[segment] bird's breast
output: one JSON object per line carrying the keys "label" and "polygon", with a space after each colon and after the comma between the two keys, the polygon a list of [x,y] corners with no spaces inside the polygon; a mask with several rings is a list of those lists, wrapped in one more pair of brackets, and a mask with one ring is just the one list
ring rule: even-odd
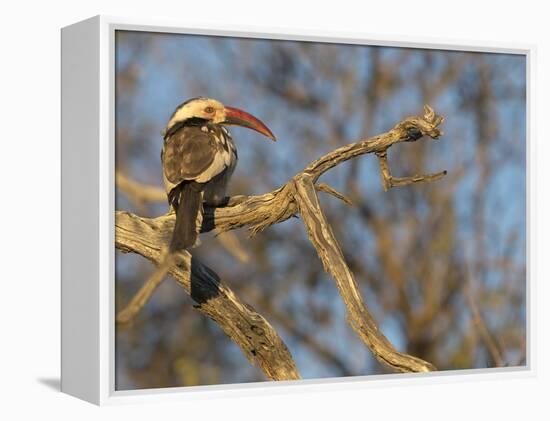
{"label": "bird's breast", "polygon": [[217,147],[217,151],[211,165],[195,180],[198,182],[206,183],[222,173],[226,172],[230,176],[235,168],[238,159],[236,147],[228,130],[223,127],[202,126],[201,130],[209,133],[215,141]]}

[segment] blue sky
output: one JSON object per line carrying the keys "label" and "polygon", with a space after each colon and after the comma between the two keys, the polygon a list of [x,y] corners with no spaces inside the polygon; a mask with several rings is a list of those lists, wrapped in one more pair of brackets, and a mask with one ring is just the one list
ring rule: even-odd
{"label": "blue sky", "polygon": [[[304,43],[295,42],[127,32],[117,40],[116,68],[136,67],[136,85],[132,95],[122,91],[117,100],[117,126],[140,138],[139,146],[128,161],[130,175],[136,179],[151,184],[161,185],[159,153],[162,143],[161,131],[175,107],[192,96],[209,96],[246,110],[261,118],[278,137],[277,144],[261,141],[255,133],[239,128],[234,129],[240,159],[235,177],[247,177],[256,158],[268,156],[272,164],[270,177],[262,177],[246,194],[261,193],[277,187],[315,158],[337,146],[388,130],[405,115],[421,113],[425,93],[415,78],[423,72],[428,75],[429,87],[436,85],[448,62],[467,60],[473,56],[468,52],[433,51],[427,68],[425,50],[410,49],[404,63],[395,72],[402,83],[379,99],[369,132],[362,133],[364,118],[361,108],[343,116],[344,138],[303,142],[303,129],[311,127],[320,134],[328,131],[321,116],[309,110],[287,109],[283,98],[268,94],[261,84],[251,82],[251,76],[261,81],[276,63],[269,59],[275,44],[301,54],[289,85],[313,88],[328,106],[329,111],[336,113],[353,97],[354,101],[364,93],[364,82],[373,71],[371,56],[375,48],[382,62],[387,65],[401,60],[403,49],[344,45],[316,45],[316,49],[302,48]],[[519,239],[510,254],[518,265],[525,265],[526,210],[525,57],[517,55],[481,53],[491,74],[490,84],[495,97],[493,110],[496,126],[492,139],[477,139],[475,113],[463,104],[464,98],[476,93],[478,69],[472,64],[465,64],[455,79],[430,99],[430,105],[448,118],[444,124],[445,135],[441,140],[425,145],[427,172],[459,170],[461,163],[476,163],[479,141],[491,143],[488,155],[498,163],[493,176],[482,184],[486,201],[483,211],[488,225],[487,258],[499,256],[505,252],[507,236],[516,235]],[[460,181],[453,196],[458,225],[457,232],[467,246],[475,235],[473,194],[480,176],[474,164]],[[383,194],[374,158],[365,156],[359,163],[360,190],[367,197],[372,197],[373,202],[396,198],[405,193],[398,189]],[[326,51],[335,51],[333,66],[343,70],[353,69],[358,87],[351,90],[348,97],[339,96],[334,80],[319,71],[327,57]],[[296,348],[293,352],[305,378],[332,375],[306,351]],[[332,297],[334,310],[342,323],[331,326],[331,334],[343,336],[341,354],[353,342],[344,323],[344,309],[337,297]],[[394,317],[388,315],[380,321],[384,331],[398,348],[406,348],[403,333]],[[323,180],[343,190],[347,167],[343,165]],[[488,289],[499,286],[502,275],[489,272],[484,280]],[[401,159],[420,150],[415,146],[404,145],[400,150],[390,151]],[[357,241],[368,241],[372,234],[367,227],[356,229]],[[289,301],[306,300],[310,290],[297,288]],[[137,263],[134,259],[124,263],[120,260],[119,269],[131,273]],[[334,291],[330,286],[317,292],[317,299],[326,300]],[[282,231],[300,229],[296,220],[275,228]],[[377,307],[376,297],[366,294],[367,304]],[[272,258],[285,260],[285,251],[279,250]],[[488,323],[498,325],[499,315],[489,319]],[[298,155],[294,152],[296,143],[303,147]],[[237,359],[242,359],[237,348],[232,347]],[[164,212],[165,205],[155,207],[158,213]]]}

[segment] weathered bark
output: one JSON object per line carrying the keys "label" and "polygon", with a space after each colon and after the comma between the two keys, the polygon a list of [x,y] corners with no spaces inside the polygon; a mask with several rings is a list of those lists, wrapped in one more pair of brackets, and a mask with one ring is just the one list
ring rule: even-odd
{"label": "weathered bark", "polygon": [[[197,303],[196,308],[216,322],[234,343],[238,345],[251,363],[256,363],[263,371],[267,378],[274,380],[291,380],[301,378],[288,349],[273,327],[249,305],[241,301],[231,289],[221,281],[215,273],[196,259],[188,252],[184,252],[179,255],[178,264],[168,271],[193,299]],[[158,265],[162,259],[162,249],[170,240],[173,221],[169,218],[162,217],[154,219],[141,218],[130,213],[118,211],[116,217],[116,233],[115,240],[116,248],[124,252],[132,252],[137,253]]]}
{"label": "weathered bark", "polygon": [[420,359],[397,351],[379,329],[363,301],[353,274],[345,262],[341,249],[321,208],[317,194],[315,190],[311,176],[305,175],[296,179],[297,199],[299,203],[299,208],[310,239],[316,249],[326,271],[333,276],[348,311],[348,320],[351,326],[362,340],[367,344],[376,358],[381,362],[398,371],[407,372],[420,372],[431,371],[435,369],[433,365]]}
{"label": "weathered bark", "polygon": [[[438,127],[444,119],[426,105],[424,117],[407,117],[389,131],[374,137],[341,147],[315,161],[281,187],[271,192],[257,196],[233,198],[226,207],[205,209],[202,232],[215,231],[219,233],[246,226],[253,234],[298,214],[302,217],[310,239],[317,251],[326,271],[333,276],[348,311],[348,322],[379,361],[397,371],[406,372],[422,372],[435,370],[433,365],[416,357],[398,352],[380,330],[364,303],[353,275],[346,264],[339,246],[319,204],[317,191],[324,191],[346,201],[344,196],[328,186],[315,184],[321,175],[342,162],[367,153],[375,153],[380,161],[384,189],[418,182],[435,180],[443,176],[445,172],[401,178],[392,177],[387,163],[386,150],[398,142],[415,141],[424,136],[436,139],[443,133]],[[197,303],[199,310],[211,317],[242,350],[252,363],[256,361],[269,379],[292,379],[299,378],[298,372],[287,348],[267,321],[249,306],[239,301],[233,292],[221,282],[215,273],[185,252],[183,261],[170,272],[186,289]],[[124,251],[138,253],[158,264],[162,248],[169,242],[175,218],[172,213],[151,219],[139,217],[119,210],[116,216],[116,247]]]}

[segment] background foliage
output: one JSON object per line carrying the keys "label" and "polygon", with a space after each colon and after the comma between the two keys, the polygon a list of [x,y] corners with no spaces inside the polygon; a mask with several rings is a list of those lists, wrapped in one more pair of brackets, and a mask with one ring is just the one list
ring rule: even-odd
{"label": "background foliage", "polygon": [[[375,158],[367,156],[341,165],[322,179],[350,196],[355,206],[351,208],[325,196],[322,203],[365,298],[384,331],[397,348],[427,360],[443,370],[525,364],[526,230],[525,57],[497,54],[161,34],[118,31],[116,59],[116,172],[145,185],[161,186],[160,133],[176,105],[192,96],[208,96],[248,111],[261,118],[279,138],[275,145],[244,129],[233,128],[240,158],[230,194],[264,193],[280,185],[315,158],[339,146],[387,130],[406,115],[421,113],[425,102],[447,117],[441,141],[404,144],[389,151],[394,176],[449,170],[449,174],[438,182],[382,191]],[[304,378],[373,374],[385,372],[344,321],[344,307],[332,281],[328,279],[299,221],[288,220],[249,240],[244,232],[237,233],[245,256],[230,251],[218,239],[206,236],[194,254],[211,266],[235,291],[273,323],[289,347]],[[192,300],[173,282],[164,283],[130,329],[116,329],[116,380],[118,389],[261,381],[262,377],[218,327],[192,309]],[[154,269],[141,257],[116,253],[116,302],[120,309]],[[166,212],[165,202],[140,200],[117,189],[117,207],[150,216]]]}

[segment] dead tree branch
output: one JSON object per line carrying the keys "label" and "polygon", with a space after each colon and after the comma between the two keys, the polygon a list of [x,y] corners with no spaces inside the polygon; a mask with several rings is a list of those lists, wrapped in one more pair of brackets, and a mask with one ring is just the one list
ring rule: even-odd
{"label": "dead tree branch", "polygon": [[[231,289],[221,281],[213,271],[191,256],[190,252],[184,251],[178,257],[178,265],[170,265],[169,272],[194,300],[198,304],[194,307],[215,321],[233,342],[237,344],[250,362],[255,363],[262,369],[267,378],[274,380],[288,380],[299,379],[300,376],[292,357],[286,346],[273,327],[249,305],[241,301]],[[131,252],[139,254],[157,265],[163,260],[163,248],[170,240],[171,228],[167,229],[166,218],[146,219],[127,212],[118,211],[116,217],[116,248],[124,252]]]}
{"label": "dead tree branch", "polygon": [[376,154],[379,160],[380,172],[381,172],[383,188],[387,192],[391,187],[402,186],[420,182],[428,182],[438,180],[447,174],[446,170],[437,173],[421,175],[417,175],[408,177],[395,177],[391,175],[387,159],[387,151],[376,152]]}
{"label": "dead tree branch", "polygon": [[356,282],[344,259],[342,252],[329,224],[325,217],[320,205],[312,180],[311,176],[304,175],[296,180],[298,202],[300,211],[310,239],[323,263],[325,270],[333,276],[348,311],[348,320],[351,326],[359,336],[369,347],[379,361],[398,371],[407,372],[414,372],[431,371],[435,368],[429,363],[415,357],[398,352],[389,341],[381,332],[362,299]]}
{"label": "dead tree branch", "polygon": [[[115,180],[117,186],[138,209],[143,207],[144,203],[155,203],[153,202],[167,203],[167,197],[165,191],[159,187],[138,182],[130,178],[123,171],[116,171]],[[237,259],[241,262],[246,264],[250,259],[250,255],[242,246],[237,236],[233,232],[229,232],[220,233],[217,238],[223,247]]]}
{"label": "dead tree branch", "polygon": [[[343,257],[340,247],[320,206],[316,190],[325,191],[343,200],[344,196],[325,184],[321,187],[315,184],[322,174],[341,163],[364,154],[375,153],[380,158],[384,188],[438,179],[445,173],[422,175],[395,180],[391,175],[386,159],[386,150],[397,143],[415,141],[424,136],[436,139],[443,133],[438,127],[444,119],[426,105],[424,117],[408,117],[387,132],[337,149],[314,161],[280,188],[262,195],[230,198],[226,207],[206,208],[202,226],[202,232],[214,231],[219,233],[247,226],[252,236],[274,224],[282,222],[295,215],[300,214],[312,243],[316,249],[326,271],[332,275],[348,311],[348,322],[380,362],[399,372],[423,372],[435,370],[433,365],[416,357],[397,351],[380,330],[361,297],[357,284]],[[297,371],[286,347],[265,319],[240,302],[227,286],[223,285],[212,271],[185,253],[184,261],[171,273],[186,289],[199,304],[198,308],[217,322],[233,341],[238,344],[249,359],[257,361],[269,378],[298,378]],[[139,217],[126,212],[118,211],[116,217],[116,247],[124,251],[138,253],[158,263],[161,249],[169,242],[175,219],[172,213],[152,219]]]}

